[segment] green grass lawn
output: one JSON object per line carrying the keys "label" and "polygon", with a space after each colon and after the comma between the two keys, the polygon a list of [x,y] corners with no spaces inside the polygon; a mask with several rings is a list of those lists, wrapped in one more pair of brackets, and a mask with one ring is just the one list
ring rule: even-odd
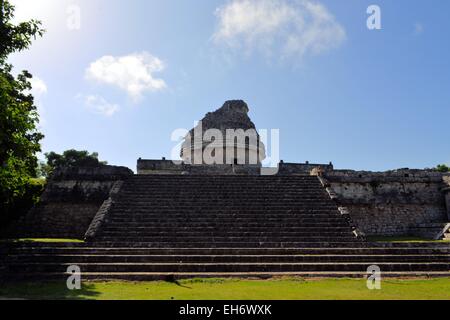
{"label": "green grass lawn", "polygon": [[79,299],[124,300],[229,300],[235,299],[252,300],[309,300],[313,299],[338,300],[344,300],[359,299],[366,300],[429,299],[450,300],[450,278],[441,278],[439,279],[422,279],[404,280],[390,279],[382,280],[382,290],[368,290],[364,279],[335,279],[313,280],[291,279],[263,280],[209,279],[202,279],[182,280],[178,284],[165,282],[87,282],[83,284],[82,290],[72,291],[67,290],[64,283],[54,283],[44,284],[38,283],[0,285],[0,298],[47,299]]}

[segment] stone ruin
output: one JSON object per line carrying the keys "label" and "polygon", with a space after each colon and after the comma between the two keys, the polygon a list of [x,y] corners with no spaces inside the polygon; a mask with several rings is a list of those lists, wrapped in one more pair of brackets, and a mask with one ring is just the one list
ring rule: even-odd
{"label": "stone ruin", "polygon": [[[252,142],[220,141],[235,150],[240,149],[246,156],[224,164],[195,163],[194,158],[204,152],[208,145],[186,139],[181,152],[183,162],[138,159],[137,174],[125,167],[71,168],[58,170],[48,182],[40,204],[25,217],[2,232],[3,237],[67,238],[84,239],[87,243],[38,246],[13,244],[6,249],[0,245],[0,251],[11,250],[4,263],[0,255],[0,277],[65,275],[66,258],[58,254],[64,252],[71,253],[70,263],[77,262],[87,271],[82,276],[92,279],[152,280],[178,277],[209,276],[271,277],[285,274],[303,276],[332,276],[359,277],[367,274],[367,266],[376,261],[386,276],[448,276],[450,272],[450,248],[447,243],[408,244],[374,243],[366,241],[369,236],[407,236],[434,239],[450,239],[450,175],[432,170],[415,170],[405,169],[383,172],[367,172],[336,169],[333,164],[287,163],[280,161],[275,175],[263,176],[261,162],[265,158],[264,145],[258,138]],[[229,129],[256,129],[248,116],[248,106],[242,101],[228,101],[219,110],[204,117],[202,132],[215,127],[222,133]],[[257,165],[247,162],[251,153],[258,155]],[[40,268],[40,258],[55,262]],[[111,252],[125,253],[131,257],[124,257]],[[31,252],[28,257],[15,252]],[[273,263],[272,255],[280,259]]]}
{"label": "stone ruin", "polygon": [[[281,161],[277,169],[277,176],[320,175],[326,186],[331,190],[335,202],[349,213],[360,231],[369,236],[420,236],[428,238],[442,238],[449,231],[450,211],[450,175],[431,170],[412,170],[406,169],[384,172],[361,172],[349,170],[336,170],[332,164],[288,163]],[[32,210],[29,215],[18,223],[21,236],[46,236],[82,238],[87,228],[103,202],[108,199],[109,193],[115,182],[125,180],[134,174],[129,168],[104,166],[99,168],[71,168],[57,171],[49,182],[39,207]],[[224,146],[231,146],[233,150],[240,149],[244,150],[245,158],[231,164],[216,164],[212,165],[191,163],[196,154],[201,154],[205,149],[206,144],[203,140],[199,145],[187,138],[182,146],[181,155],[185,161],[179,162],[164,159],[160,160],[151,160],[139,159],[137,163],[137,175],[261,175],[260,161],[265,158],[265,147],[257,135],[256,143],[237,144],[238,140],[230,141],[222,140]],[[256,130],[255,126],[248,116],[249,109],[247,104],[240,100],[227,101],[219,110],[207,114],[202,121],[202,134],[209,129],[218,129],[225,138],[227,129]],[[258,154],[258,166],[248,164],[249,153]],[[189,132],[194,135],[195,128]]]}
{"label": "stone ruin", "polygon": [[[250,119],[248,115],[249,109],[246,103],[241,100],[232,100],[227,102],[219,109],[214,112],[210,112],[200,121],[196,127],[192,129],[186,137],[181,149],[181,157],[185,163],[192,164],[223,164],[260,165],[265,158],[265,147],[262,142],[254,124]],[[212,159],[207,162],[207,156]],[[211,152],[205,152],[210,148]]]}

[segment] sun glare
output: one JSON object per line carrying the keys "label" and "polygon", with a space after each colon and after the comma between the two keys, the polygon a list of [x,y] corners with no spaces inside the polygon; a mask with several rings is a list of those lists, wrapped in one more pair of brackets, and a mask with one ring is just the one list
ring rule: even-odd
{"label": "sun glare", "polygon": [[10,1],[15,7],[15,19],[17,22],[22,21],[26,21],[32,19],[37,19],[42,21],[46,23],[50,23],[53,17],[57,17],[59,11],[62,16],[64,13],[64,5],[66,1],[56,0],[12,0]]}

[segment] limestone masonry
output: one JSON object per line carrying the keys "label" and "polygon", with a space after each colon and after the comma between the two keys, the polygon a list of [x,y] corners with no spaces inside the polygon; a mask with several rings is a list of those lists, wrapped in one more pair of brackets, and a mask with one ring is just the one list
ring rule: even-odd
{"label": "limestone masonry", "polygon": [[97,212],[109,195],[116,181],[121,181],[132,175],[133,171],[127,168],[110,166],[101,166],[92,168],[68,168],[57,170],[49,181],[43,194],[39,205],[31,210],[27,216],[16,222],[5,231],[5,236],[14,236],[30,238],[69,238],[82,239]]}
{"label": "limestone masonry", "polygon": [[[359,230],[367,236],[418,236],[432,239],[443,237],[450,220],[450,175],[433,171],[419,170],[401,170],[385,172],[360,172],[348,170],[335,170],[329,165],[293,164],[281,163],[278,175],[282,176],[310,174],[316,167],[325,168],[322,177],[334,194],[334,201],[341,207],[346,208]],[[31,211],[26,218],[20,221],[20,237],[58,237],[83,238],[92,220],[104,201],[108,200],[112,188],[116,182],[128,180],[133,174],[131,170],[119,167],[105,166],[101,168],[71,168],[70,174],[60,173],[49,181],[40,205]],[[236,165],[210,166],[175,165],[171,160],[138,160],[138,173],[142,175],[196,175],[200,174],[211,175],[256,175],[254,168]]]}
{"label": "limestone masonry", "polygon": [[[219,159],[220,164],[248,164],[259,165],[265,158],[265,146],[261,141],[254,124],[250,119],[248,115],[249,109],[246,103],[240,100],[227,101],[220,109],[208,114],[200,121],[198,125],[189,132],[182,146],[181,153],[181,157],[185,163],[194,164],[218,164],[213,161]],[[205,160],[205,149],[209,147],[211,150],[211,162]]]}
{"label": "limestone masonry", "polygon": [[[81,269],[83,279],[104,280],[118,279],[131,280],[169,280],[198,277],[275,277],[279,276],[322,277],[366,277],[369,268],[375,265],[382,271],[382,277],[450,276],[450,246],[448,242],[397,243],[377,241],[370,236],[412,236],[439,240],[450,239],[450,175],[431,170],[416,170],[404,169],[385,172],[364,172],[336,169],[333,164],[295,163],[280,162],[277,168],[263,168],[261,162],[266,156],[264,142],[258,137],[226,136],[228,129],[247,131],[256,129],[248,116],[248,106],[241,100],[225,102],[222,108],[208,115],[190,133],[195,136],[196,130],[207,135],[208,130],[215,129],[215,140],[186,138],[181,151],[183,162],[138,159],[137,174],[125,167],[103,166],[91,168],[68,168],[57,170],[49,180],[41,202],[19,221],[2,231],[2,236],[10,238],[69,238],[84,239],[84,243],[30,243],[0,242],[0,279],[67,279],[67,266],[76,265]],[[223,159],[221,149],[237,151],[230,159]],[[204,159],[204,153],[211,153],[212,159]],[[208,150],[211,141],[216,149]],[[256,162],[249,161],[256,156]]]}
{"label": "limestone masonry", "polygon": [[[277,176],[319,175],[338,206],[350,215],[353,222],[359,231],[367,236],[417,236],[433,239],[444,238],[449,229],[450,213],[450,175],[431,170],[413,170],[405,169],[383,172],[361,172],[349,170],[336,170],[332,164],[292,163],[281,162],[278,166]],[[8,235],[13,231],[23,237],[56,237],[83,238],[97,213],[105,210],[105,203],[110,197],[110,193],[116,183],[125,181],[133,176],[133,172],[128,168],[108,166],[102,166],[95,168],[68,168],[57,171],[50,180],[42,197],[41,204],[14,226],[8,229]],[[160,160],[149,160],[139,159],[137,163],[137,175],[258,175],[262,172],[260,166],[246,164],[191,164],[191,154],[195,154],[197,146],[201,152],[206,147],[204,142],[194,146],[194,142],[187,139],[182,147],[181,154],[186,161],[179,163],[164,159]],[[256,128],[248,116],[248,107],[245,102],[238,100],[228,101],[219,109],[212,113],[208,113],[202,121],[202,133],[209,129],[217,129],[225,135],[227,129],[240,129],[247,130]],[[259,152],[259,161],[265,158],[265,145],[258,139],[255,145],[249,144],[240,145],[234,141],[223,141],[224,145],[245,149],[247,157],[250,152]],[[190,133],[194,135],[195,127]]]}

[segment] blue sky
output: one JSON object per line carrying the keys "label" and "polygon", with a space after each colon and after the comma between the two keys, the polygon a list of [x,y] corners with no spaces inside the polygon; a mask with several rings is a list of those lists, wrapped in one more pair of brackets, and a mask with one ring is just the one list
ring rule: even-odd
{"label": "blue sky", "polygon": [[[392,1],[338,0],[303,1],[247,0],[224,1],[206,0],[191,1],[119,0],[15,0],[18,20],[33,17],[42,19],[48,32],[43,39],[37,40],[29,51],[14,55],[11,59],[17,70],[26,69],[36,76],[34,90],[42,115],[43,151],[61,151],[72,148],[99,152],[101,158],[112,164],[135,168],[137,158],[169,158],[176,143],[171,140],[171,133],[178,128],[189,129],[208,112],[216,109],[229,99],[243,99],[250,105],[250,117],[259,129],[280,129],[280,158],[289,162],[333,162],[337,168],[384,170],[406,167],[422,168],[450,162],[450,45],[448,15],[450,11],[450,2],[446,0],[421,1],[401,0]],[[381,10],[381,30],[368,30],[366,7],[375,3]]]}

